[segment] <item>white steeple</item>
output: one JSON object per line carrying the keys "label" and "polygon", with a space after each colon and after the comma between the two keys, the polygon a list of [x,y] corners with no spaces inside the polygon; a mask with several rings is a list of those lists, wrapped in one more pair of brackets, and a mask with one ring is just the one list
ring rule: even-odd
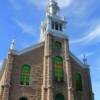
{"label": "white steeple", "polygon": [[15,40],[13,40],[11,41],[10,50],[15,50],[16,46]]}
{"label": "white steeple", "polygon": [[45,19],[41,24],[41,30],[40,41],[44,41],[45,39],[45,35],[49,33],[50,34],[58,36],[65,38],[67,37],[65,30],[66,26],[66,22],[65,18],[60,16],[60,9],[57,2],[54,0],[49,0],[47,7]]}

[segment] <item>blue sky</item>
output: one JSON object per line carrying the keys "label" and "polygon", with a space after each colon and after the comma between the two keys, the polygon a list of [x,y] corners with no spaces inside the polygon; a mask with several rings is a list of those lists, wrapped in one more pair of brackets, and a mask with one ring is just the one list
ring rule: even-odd
{"label": "blue sky", "polygon": [[[88,59],[88,62],[90,66],[92,83],[93,87],[93,90],[95,94],[95,100],[100,100],[100,95],[99,97],[100,89],[100,76],[99,78],[100,72],[100,52],[99,54],[100,48],[100,0],[57,0],[61,8],[61,15],[65,16],[67,21],[66,34],[68,34],[70,42],[70,49],[76,56],[82,60],[83,54],[87,54],[86,55]],[[36,43],[39,42],[40,32],[40,24],[42,20],[43,20],[45,16],[45,12],[46,8],[47,0],[0,0],[0,67],[2,63],[2,61],[6,56],[12,39],[15,39],[16,41],[16,48],[19,50]]]}

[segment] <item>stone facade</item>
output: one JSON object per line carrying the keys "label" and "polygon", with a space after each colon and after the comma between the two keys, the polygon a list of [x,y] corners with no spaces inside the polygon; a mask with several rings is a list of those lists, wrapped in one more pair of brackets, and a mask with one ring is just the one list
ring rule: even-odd
{"label": "stone facade", "polygon": [[[1,95],[2,99],[0,100],[20,100],[21,97],[27,97],[28,100],[47,100],[51,99],[54,100],[55,96],[57,93],[61,93],[64,95],[65,99],[66,100],[78,100],[79,97],[78,94],[82,95],[80,100],[93,100],[93,95],[92,91],[90,75],[89,68],[84,65],[84,67],[79,64],[71,55],[68,48],[68,40],[61,38],[50,35],[52,34],[47,34],[46,41],[40,44],[39,43],[39,47],[33,49],[27,52],[25,52],[19,55],[13,53],[9,54],[7,61],[8,62],[2,75],[1,82]],[[52,57],[57,55],[61,55],[62,56],[64,60],[63,64],[64,72],[64,81],[62,82],[58,82],[54,81],[53,74],[54,70],[53,68]],[[23,64],[28,64],[31,66],[30,81],[30,82],[28,86],[24,86],[20,84],[20,80],[21,68]],[[83,91],[82,90],[79,94],[76,90],[75,84],[75,77],[74,77],[76,73],[80,73],[82,77]],[[62,48],[63,47],[61,51],[55,51],[53,48],[53,43],[56,41],[58,41],[62,43],[63,44]]]}
{"label": "stone facade", "polygon": [[[4,93],[4,90],[2,89],[5,88],[4,84],[6,83],[6,85],[9,85],[9,89],[10,91],[8,91],[9,92],[8,94],[9,94],[8,99],[7,99],[7,96],[6,96],[6,99],[2,98],[1,100],[13,100],[13,99],[18,100],[21,96],[25,96],[25,97],[27,96],[29,98],[29,100],[37,99],[37,100],[41,98],[41,86],[43,81],[43,56],[44,56],[44,46],[42,45],[39,48],[37,48],[29,52],[26,52],[27,53],[21,54],[21,55],[9,54],[9,56],[11,56],[13,58],[13,61],[11,66],[12,66],[12,69],[10,69],[10,73],[9,72],[7,72],[7,76],[8,76],[8,74],[12,74],[10,75],[10,78],[7,77],[7,79],[4,80],[3,78],[1,79],[1,86],[4,86],[3,88],[1,88],[2,91],[1,91],[1,94]],[[21,68],[24,64],[29,64],[31,66],[31,72],[30,72],[30,81],[28,86],[24,86],[20,84],[20,74],[21,74]],[[5,73],[5,70],[8,70],[8,68],[7,67],[9,67],[7,63],[7,66],[5,67],[4,73]],[[6,78],[6,75],[4,75],[4,78]],[[9,60],[9,57],[8,57],[8,60]],[[8,82],[5,82],[5,80]],[[10,80],[10,82],[9,81]]]}

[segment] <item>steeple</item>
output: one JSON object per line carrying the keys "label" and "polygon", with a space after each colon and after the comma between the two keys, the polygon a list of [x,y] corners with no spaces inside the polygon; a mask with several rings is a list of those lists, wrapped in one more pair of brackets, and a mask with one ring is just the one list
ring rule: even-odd
{"label": "steeple", "polygon": [[57,16],[59,13],[60,8],[59,7],[57,2],[54,1],[56,0],[49,0],[48,7],[47,5],[47,10],[46,14],[49,15],[47,14],[52,15],[56,16],[55,15]]}
{"label": "steeple", "polygon": [[50,34],[65,38],[67,38],[67,36],[65,30],[66,26],[66,22],[65,18],[60,16],[60,9],[57,2],[54,0],[49,0],[47,7],[46,12],[45,20],[41,23],[41,30],[40,41],[44,41],[45,39],[45,35],[49,33]]}

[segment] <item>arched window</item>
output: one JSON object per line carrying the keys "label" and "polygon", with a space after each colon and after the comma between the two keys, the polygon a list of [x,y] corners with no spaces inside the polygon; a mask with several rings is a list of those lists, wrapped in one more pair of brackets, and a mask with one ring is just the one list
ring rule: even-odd
{"label": "arched window", "polygon": [[78,91],[82,91],[82,78],[80,74],[78,72],[75,77],[76,83],[76,90]]}
{"label": "arched window", "polygon": [[64,95],[63,95],[59,93],[59,95],[58,93],[55,97],[55,100],[65,100]]}
{"label": "arched window", "polygon": [[58,56],[56,56],[56,58],[55,56],[53,60],[54,70],[54,76],[56,81],[63,81],[63,61],[62,57]]}
{"label": "arched window", "polygon": [[20,80],[20,84],[23,85],[29,85],[30,77],[30,66],[28,65],[23,65],[22,67]]}
{"label": "arched window", "polygon": [[55,49],[61,49],[62,48],[62,44],[58,41],[56,41],[55,44]]}
{"label": "arched window", "polygon": [[29,100],[25,97],[23,97],[18,100]]}

